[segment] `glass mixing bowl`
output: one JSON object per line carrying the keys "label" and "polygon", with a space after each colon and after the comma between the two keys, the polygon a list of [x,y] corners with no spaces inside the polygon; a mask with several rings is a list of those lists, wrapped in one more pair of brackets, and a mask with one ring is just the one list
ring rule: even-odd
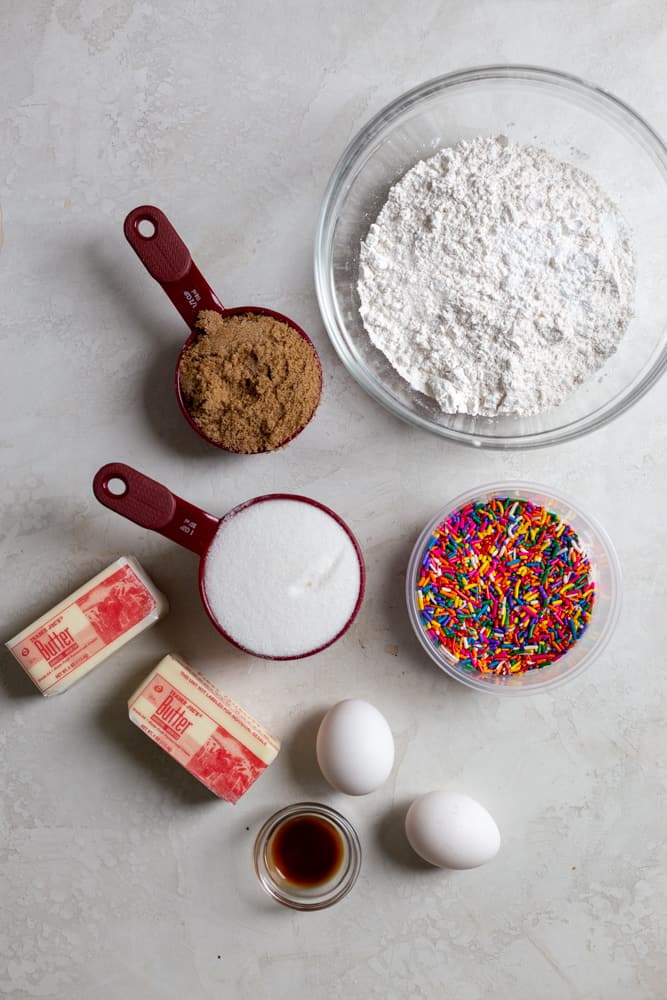
{"label": "glass mixing bowl", "polygon": [[[431,659],[449,676],[476,690],[502,694],[531,694],[551,689],[581,674],[601,653],[609,641],[618,621],[621,603],[621,570],[613,545],[603,528],[568,499],[540,485],[510,481],[482,485],[453,499],[425,527],[412,550],[406,576],[406,599],[409,618],[418,640]],[[562,656],[541,668],[506,676],[467,670],[443,646],[429,638],[420,621],[416,597],[421,561],[434,529],[454,512],[469,502],[486,502],[494,497],[511,497],[528,500],[546,508],[573,527],[591,564],[591,574],[596,590],[591,618],[584,632]]]}
{"label": "glass mixing bowl", "polygon": [[[490,66],[444,75],[407,92],[380,111],[350,143],[336,167],[325,194],[316,235],[315,278],[321,312],[331,340],[346,367],[369,394],[400,418],[444,437],[468,444],[502,449],[536,447],[568,440],[600,427],[632,406],[657,380],[667,366],[667,147],[645,121],[625,104],[600,89],[568,75],[527,66]],[[418,161],[462,139],[503,134],[520,143],[536,145],[590,173],[619,206],[633,234],[637,260],[636,312],[617,352],[593,378],[574,392],[559,406],[532,417],[484,417],[442,413],[435,402],[409,386],[371,342],[360,319],[357,286],[359,246],[385,201],[390,187]]]}

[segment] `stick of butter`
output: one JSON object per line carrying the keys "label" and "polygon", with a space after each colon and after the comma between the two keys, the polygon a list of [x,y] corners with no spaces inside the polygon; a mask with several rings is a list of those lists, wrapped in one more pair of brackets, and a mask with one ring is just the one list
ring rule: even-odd
{"label": "stick of butter", "polygon": [[123,645],[164,616],[168,610],[168,603],[134,557],[121,557],[82,586],[63,601],[5,644],[44,696],[49,696],[62,693],[100,664]]}
{"label": "stick of butter", "polygon": [[129,719],[212,792],[228,802],[236,803],[277,755],[280,743],[242,708],[176,655],[170,654],[162,659],[128,701]]}

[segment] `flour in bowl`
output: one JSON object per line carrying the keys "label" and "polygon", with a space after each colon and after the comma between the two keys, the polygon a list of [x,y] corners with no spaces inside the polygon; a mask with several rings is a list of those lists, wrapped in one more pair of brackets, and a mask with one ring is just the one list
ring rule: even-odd
{"label": "flour in bowl", "polygon": [[629,231],[619,210],[590,175],[538,148],[519,145],[502,136],[462,141],[417,164],[396,183],[361,246],[358,287],[361,317],[372,341],[409,385],[435,399],[444,412],[478,415],[531,415],[558,404],[614,354],[632,316],[635,287],[634,253]]}

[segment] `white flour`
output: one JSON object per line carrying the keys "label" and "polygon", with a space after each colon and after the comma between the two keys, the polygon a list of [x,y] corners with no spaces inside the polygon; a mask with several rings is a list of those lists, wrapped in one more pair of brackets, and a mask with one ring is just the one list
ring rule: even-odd
{"label": "white flour", "polygon": [[619,210],[589,175],[540,149],[515,144],[502,137],[464,141],[416,164],[390,191],[388,199],[361,246],[358,288],[363,322],[372,341],[410,385],[436,400],[443,411],[490,415],[506,414],[529,415],[555,405],[598,369],[616,349],[631,317],[635,285],[634,255],[629,234]]}

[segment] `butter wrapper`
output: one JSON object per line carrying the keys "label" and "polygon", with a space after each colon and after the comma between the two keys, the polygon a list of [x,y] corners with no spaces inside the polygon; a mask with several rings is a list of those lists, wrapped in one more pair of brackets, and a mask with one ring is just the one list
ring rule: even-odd
{"label": "butter wrapper", "polygon": [[64,692],[138,634],[155,623],[168,612],[168,603],[135,558],[125,555],[117,560],[9,641],[6,646],[44,696],[50,696]]}
{"label": "butter wrapper", "polygon": [[245,793],[277,755],[280,744],[266,729],[242,708],[178,656],[170,654],[162,659],[129,700],[128,705],[130,720],[213,793],[228,802],[235,803]]}

